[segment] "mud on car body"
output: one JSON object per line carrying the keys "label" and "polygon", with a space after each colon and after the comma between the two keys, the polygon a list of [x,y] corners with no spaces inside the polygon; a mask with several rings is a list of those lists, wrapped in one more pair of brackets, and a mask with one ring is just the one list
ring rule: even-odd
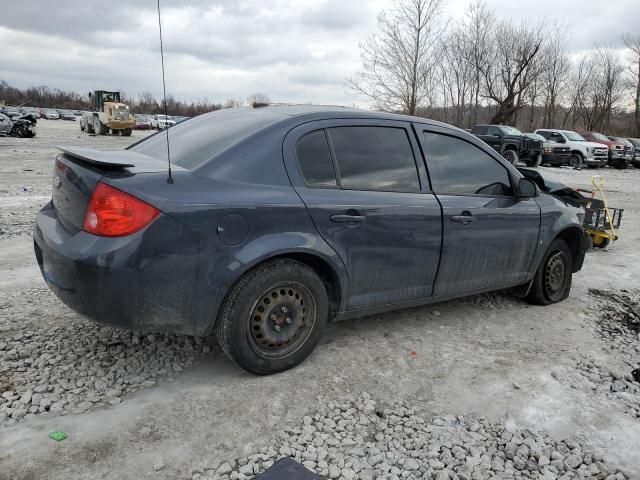
{"label": "mud on car body", "polygon": [[178,332],[203,336],[215,333],[223,349],[243,368],[262,375],[294,367],[312,352],[328,322],[494,290],[515,287],[532,302],[545,305],[562,300],[569,295],[572,274],[581,268],[585,249],[580,208],[542,190],[484,143],[461,129],[420,118],[340,108],[301,106],[277,106],[224,110],[197,117],[171,127],[172,176],[168,182],[166,135],[154,134],[124,150],[105,152],[66,146],[54,161],[53,198],[38,214],[34,234],[36,256],[47,285],[71,308],[98,321],[127,328]]}

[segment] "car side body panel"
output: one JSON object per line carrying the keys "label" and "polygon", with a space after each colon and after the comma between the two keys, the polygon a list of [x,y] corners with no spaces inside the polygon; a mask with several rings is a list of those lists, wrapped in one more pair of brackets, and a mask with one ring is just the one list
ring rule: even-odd
{"label": "car side body panel", "polygon": [[[433,279],[440,261],[441,223],[440,202],[430,191],[427,171],[419,144],[414,136],[412,140],[422,192],[413,194],[414,207],[427,206],[429,226],[410,239],[414,247],[422,243],[427,250],[418,253],[427,286],[413,295],[399,295],[375,300],[367,299],[348,308],[351,282],[347,262],[321,232],[295,186],[300,173],[291,162],[291,149],[286,145],[287,134],[298,127],[307,128],[312,122],[357,121],[403,122],[411,133],[411,122],[456,132],[484,150],[489,150],[507,169],[513,181],[521,177],[520,173],[480,140],[454,127],[410,117],[344,109],[308,110],[301,106],[297,112],[294,107],[277,123],[224,150],[214,161],[189,170],[175,168],[171,183],[163,164],[145,171],[134,168],[103,171],[100,180],[158,208],[162,214],[143,230],[122,238],[95,237],[83,231],[67,232],[55,217],[55,210],[45,207],[38,215],[34,235],[37,256],[47,283],[72,308],[100,321],[129,328],[207,335],[212,332],[220,307],[231,288],[245,272],[268,259],[284,255],[307,255],[318,259],[329,266],[339,285],[340,297],[332,313],[339,319],[436,301],[496,289],[494,285],[451,294],[433,294]],[[565,228],[581,228],[575,212],[549,195],[542,194],[534,201],[543,209],[541,237],[527,276],[509,279],[509,285],[525,282],[532,277],[547,246]],[[397,265],[388,272],[389,278],[402,278],[404,265]],[[373,200],[367,193],[357,191],[365,203]],[[500,243],[502,234],[496,233],[495,243]],[[385,255],[382,248],[376,254]],[[413,221],[410,215],[403,220]]]}

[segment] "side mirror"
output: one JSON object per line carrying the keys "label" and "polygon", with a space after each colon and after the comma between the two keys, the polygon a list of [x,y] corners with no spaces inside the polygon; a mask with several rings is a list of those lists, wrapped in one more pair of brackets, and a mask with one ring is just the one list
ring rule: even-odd
{"label": "side mirror", "polygon": [[554,136],[554,140],[559,143],[563,143],[562,144],[566,143],[566,139],[564,137],[560,136],[556,136],[555,138]]}
{"label": "side mirror", "polygon": [[517,189],[516,196],[520,198],[528,198],[537,197],[539,193],[538,187],[534,181],[528,178],[521,178],[518,183]]}

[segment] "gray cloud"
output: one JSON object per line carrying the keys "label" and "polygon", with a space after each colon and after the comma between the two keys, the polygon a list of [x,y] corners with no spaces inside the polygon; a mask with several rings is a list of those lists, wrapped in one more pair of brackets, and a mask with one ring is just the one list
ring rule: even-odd
{"label": "gray cloud", "polygon": [[[220,101],[230,98],[243,98],[257,91],[265,92],[275,101],[284,101],[351,104],[355,99],[344,89],[344,79],[359,68],[358,43],[374,30],[378,11],[389,4],[388,0],[162,0],[168,89],[176,97],[187,99],[204,98]],[[98,88],[120,88],[132,95],[147,89],[159,96],[161,86],[159,49],[155,0],[118,1],[107,3],[96,0],[20,0],[3,6],[0,16],[0,43],[3,47],[0,77],[17,86],[45,85],[82,92]],[[541,0],[526,3],[514,0],[487,0],[498,16],[529,21],[546,18],[566,22],[571,34],[571,49],[575,52],[591,48],[595,42],[619,42],[622,34],[640,26],[640,3],[636,0],[616,0],[616,6],[603,5],[601,0]],[[469,0],[448,0],[447,14],[462,16]]]}

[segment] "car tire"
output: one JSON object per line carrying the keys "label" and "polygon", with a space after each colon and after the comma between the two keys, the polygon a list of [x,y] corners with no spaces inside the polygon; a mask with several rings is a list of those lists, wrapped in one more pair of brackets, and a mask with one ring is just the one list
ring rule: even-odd
{"label": "car tire", "polygon": [[544,257],[534,277],[532,285],[527,297],[527,302],[537,305],[549,305],[563,300],[567,298],[571,290],[573,266],[572,255],[566,242],[560,238],[556,238],[551,244]]}
{"label": "car tire", "polygon": [[538,154],[533,158],[527,159],[525,163],[526,163],[527,167],[534,168],[541,166],[542,162],[543,159],[542,154]]}
{"label": "car tire", "polygon": [[518,162],[519,161],[519,157],[517,151],[512,149],[508,149],[503,152],[502,155],[508,162],[515,166]]}
{"label": "car tire", "polygon": [[617,162],[613,164],[613,167],[620,170],[628,168],[627,167],[627,162],[625,161],[620,161],[622,162]]}
{"label": "car tire", "polygon": [[582,154],[575,152],[577,153],[572,153],[569,162],[569,166],[575,168],[582,168],[584,160]]}
{"label": "car tire", "polygon": [[94,131],[96,135],[105,135],[109,132],[108,131],[107,127],[98,119],[96,119],[94,126]]}
{"label": "car tire", "polygon": [[267,375],[293,368],[307,358],[319,342],[328,322],[329,306],[327,291],[321,279],[309,266],[291,259],[277,259],[263,264],[248,272],[234,285],[224,302],[215,326],[215,335],[224,352],[241,367],[254,374]]}

